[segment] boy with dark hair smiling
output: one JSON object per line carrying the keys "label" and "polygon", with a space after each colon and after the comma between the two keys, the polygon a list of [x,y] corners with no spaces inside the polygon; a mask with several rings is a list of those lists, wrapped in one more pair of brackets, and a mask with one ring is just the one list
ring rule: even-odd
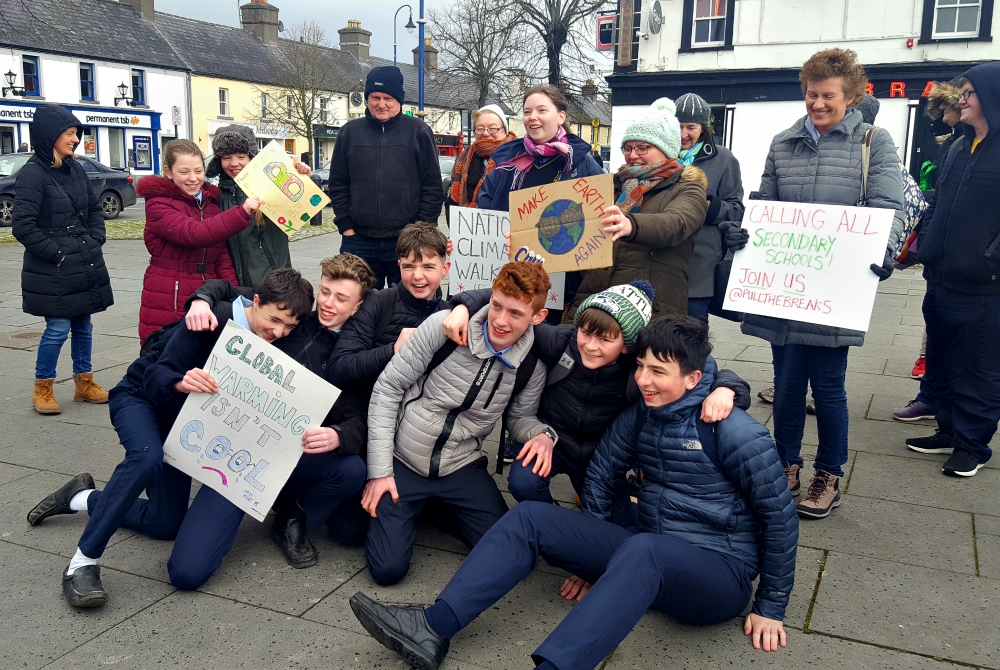
{"label": "boy with dark hair smiling", "polygon": [[[650,606],[691,625],[710,625],[734,618],[753,600],[753,608],[743,627],[755,647],[774,652],[786,643],[782,622],[793,582],[797,536],[797,516],[778,455],[767,430],[738,408],[714,428],[698,420],[698,412],[716,374],[706,324],[690,316],[668,316],[649,325],[638,334],[636,379],[643,399],[625,410],[606,433],[588,469],[582,513],[544,503],[528,502],[519,504],[486,533],[430,608],[385,606],[358,592],[349,601],[360,622],[379,642],[403,655],[415,668],[434,670],[441,665],[453,636],[529,575],[540,557],[595,584],[532,656],[537,669],[560,670],[595,667],[623,640]],[[642,471],[638,533],[609,522],[614,484],[631,467]],[[760,573],[760,581],[754,596],[752,582]]]}

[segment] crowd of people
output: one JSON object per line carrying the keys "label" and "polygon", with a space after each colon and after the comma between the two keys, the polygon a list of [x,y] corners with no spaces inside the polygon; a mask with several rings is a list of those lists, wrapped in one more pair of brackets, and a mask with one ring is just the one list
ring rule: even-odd
{"label": "crowd of people", "polygon": [[[842,503],[840,484],[848,448],[846,373],[849,347],[864,345],[864,332],[750,314],[742,315],[741,332],[771,343],[774,372],[772,433],[748,415],[750,386],[712,360],[708,323],[724,256],[745,246],[743,187],[738,158],[714,140],[709,104],[694,93],[658,101],[626,127],[612,205],[602,223],[614,242],[612,267],[567,276],[567,302],[560,320],[544,307],[551,284],[542,262],[507,262],[488,289],[441,296],[452,244],[437,224],[443,204],[505,210],[511,191],[602,172],[585,142],[569,131],[565,95],[550,85],[528,88],[523,97],[524,138],[510,132],[505,110],[492,104],[472,114],[474,141],[455,163],[451,190],[443,192],[432,133],[422,121],[402,114],[403,78],[395,67],[378,67],[367,75],[365,116],[345,124],[334,150],[328,189],[342,240],[338,255],[323,259],[316,288],[294,269],[287,238],[233,180],[257,152],[252,129],[233,124],[215,134],[210,164],[190,140],[175,140],[165,148],[163,176],[144,177],[137,186],[148,213],[144,237],[150,255],[139,308],[140,355],[109,393],[92,378],[92,315],[113,305],[100,205],[74,154],[83,128],[69,111],[54,105],[39,106],[30,129],[36,152],[17,176],[13,232],[24,246],[23,309],[47,320],[38,348],[33,406],[41,415],[61,412],[53,387],[59,351],[70,335],[76,400],[107,405],[126,455],[100,491],[89,473],[78,475],[27,512],[32,527],[55,515],[87,512],[87,524],[61,580],[64,597],[75,608],[101,607],[108,601],[98,562],[119,526],[174,543],[167,572],[177,589],[196,590],[220,569],[245,513],[211,487],[203,486],[189,505],[192,479],[163,461],[163,443],[189,394],[219,391],[205,363],[228,321],[248,329],[342,391],[323,422],[302,434],[302,456],[273,506],[270,535],[290,566],[305,569],[319,562],[309,526],[326,526],[337,543],[363,547],[373,582],[394,585],[408,575],[419,519],[434,524],[472,549],[460,569],[430,607],[384,605],[358,592],[349,603],[365,630],[417,668],[438,668],[456,634],[528,575],[541,557],[571,573],[560,595],[579,602],[532,656],[537,668],[565,670],[597,666],[652,606],[687,624],[707,625],[746,615],[744,629],[755,647],[774,652],[787,644],[783,621],[793,582],[799,519],[823,519]],[[996,145],[987,130],[1000,124],[1000,64],[980,65],[938,91],[931,114],[949,127],[934,177],[935,194],[915,226],[907,177],[888,132],[876,126],[863,66],[849,50],[815,53],[799,72],[807,114],[773,138],[759,188],[750,198],[885,208],[896,212],[884,260],[870,269],[882,281],[897,267],[897,238],[913,227],[907,249],[925,265],[926,366],[919,395],[902,420],[937,416],[937,433],[905,442],[914,451],[949,454],[943,473],[971,477],[992,456],[988,445],[1000,419],[1000,302],[1000,237]],[[807,389],[812,389],[820,443],[808,485],[800,484]],[[517,504],[511,510],[489,468],[483,441],[502,426],[497,466]],[[549,483],[565,473],[578,496],[579,511],[554,504]]]}

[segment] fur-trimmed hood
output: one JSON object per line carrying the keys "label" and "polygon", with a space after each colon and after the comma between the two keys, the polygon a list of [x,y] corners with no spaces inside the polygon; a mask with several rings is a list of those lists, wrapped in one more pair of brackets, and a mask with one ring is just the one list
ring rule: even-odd
{"label": "fur-trimmed hood", "polygon": [[[137,195],[145,199],[156,197],[166,197],[188,201],[197,205],[197,201],[194,197],[183,192],[168,178],[152,175],[141,178],[136,186]],[[219,188],[205,181],[202,186],[203,197],[212,202],[218,203],[220,192]]]}
{"label": "fur-trimmed hood", "polygon": [[928,95],[928,102],[926,110],[927,116],[935,120],[940,118],[942,114],[940,107],[944,104],[958,109],[960,106],[961,89],[947,82],[935,82]]}
{"label": "fur-trimmed hood", "polygon": [[709,183],[707,176],[703,170],[698,167],[691,165],[684,168],[679,179],[680,182],[685,183],[697,183],[707,190]]}

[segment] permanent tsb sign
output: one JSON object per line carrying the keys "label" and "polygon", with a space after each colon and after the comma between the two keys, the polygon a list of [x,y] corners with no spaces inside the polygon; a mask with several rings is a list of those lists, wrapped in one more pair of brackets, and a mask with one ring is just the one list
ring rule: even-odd
{"label": "permanent tsb sign", "polygon": [[[140,114],[120,113],[112,111],[81,109],[75,109],[71,112],[79,119],[82,125],[89,126],[102,126],[125,127],[148,129],[152,127],[150,114]],[[0,121],[30,123],[33,119],[35,108],[30,106],[0,105]]]}

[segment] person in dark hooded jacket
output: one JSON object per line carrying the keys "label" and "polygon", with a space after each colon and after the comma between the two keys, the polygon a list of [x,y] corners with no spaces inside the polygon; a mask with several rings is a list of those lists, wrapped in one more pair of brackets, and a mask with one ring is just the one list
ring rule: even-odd
{"label": "person in dark hooded jacket", "polygon": [[75,401],[106,403],[109,395],[93,380],[91,363],[92,341],[91,314],[105,310],[114,303],[110,279],[101,251],[106,238],[102,207],[83,168],[73,157],[83,130],[80,122],[71,112],[57,105],[44,105],[37,108],[30,129],[35,153],[16,175],[12,220],[14,237],[25,247],[21,278],[24,313],[45,317],[47,323],[37,351],[33,407],[41,414],[59,414],[61,409],[53,394],[56,365],[63,344],[71,331]]}
{"label": "person in dark hooded jacket", "polygon": [[906,439],[909,449],[923,453],[951,453],[941,470],[947,475],[970,477],[992,457],[989,445],[1000,420],[1000,340],[995,336],[1000,328],[1000,192],[997,188],[1000,172],[1000,86],[1000,63],[988,63],[971,68],[961,80],[961,122],[966,125],[964,135],[951,146],[937,180],[936,198],[927,211],[918,240],[927,288],[922,308],[927,330],[927,368],[946,374],[946,386],[940,396],[941,410],[937,413],[938,431],[931,437]]}

